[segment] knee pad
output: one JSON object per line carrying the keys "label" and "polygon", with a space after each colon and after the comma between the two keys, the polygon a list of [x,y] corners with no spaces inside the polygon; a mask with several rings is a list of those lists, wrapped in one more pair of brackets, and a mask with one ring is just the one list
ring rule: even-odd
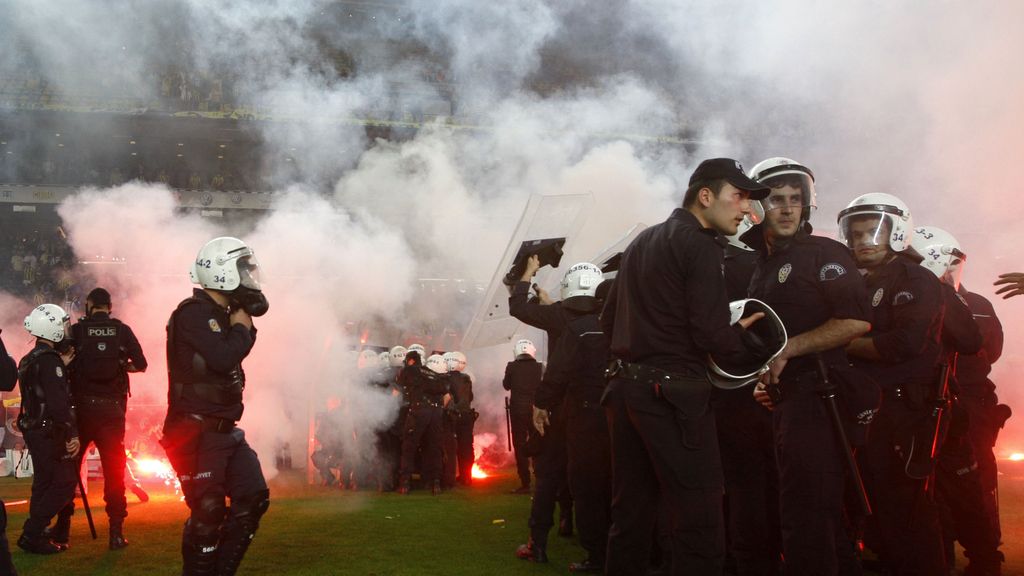
{"label": "knee pad", "polygon": [[265,489],[260,491],[233,499],[231,503],[230,513],[233,520],[246,527],[249,531],[254,533],[258,525],[259,520],[269,508],[269,490]]}
{"label": "knee pad", "polygon": [[207,536],[217,533],[227,514],[227,509],[223,494],[208,494],[201,498],[192,512],[189,522],[192,533],[199,537]]}

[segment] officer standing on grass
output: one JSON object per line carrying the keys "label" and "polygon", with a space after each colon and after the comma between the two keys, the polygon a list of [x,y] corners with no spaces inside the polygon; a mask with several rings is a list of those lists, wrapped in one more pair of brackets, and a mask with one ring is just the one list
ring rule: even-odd
{"label": "officer standing on grass", "polygon": [[[76,461],[76,470],[80,470],[83,457],[90,443],[95,442],[101,461],[103,471],[106,512],[110,520],[108,545],[110,550],[119,550],[129,545],[123,534],[123,524],[127,514],[124,482],[126,463],[124,440],[127,400],[130,393],[129,373],[146,371],[147,362],[139,342],[130,327],[119,320],[110,316],[112,304],[109,292],[102,288],[96,288],[88,294],[86,301],[86,316],[71,328],[76,348],[76,356],[69,368],[71,392],[75,402],[79,435],[83,448]],[[74,505],[73,500],[58,516],[52,535],[55,542],[67,544]]]}
{"label": "officer standing on grass", "polygon": [[612,444],[613,488],[606,575],[647,574],[658,506],[665,507],[671,532],[671,574],[719,574],[723,570],[724,544],[722,513],[723,479],[714,419],[709,407],[711,385],[707,378],[705,362],[709,353],[721,360],[746,360],[749,355],[744,329],[762,316],[753,315],[730,327],[730,314],[723,276],[723,234],[733,234],[750,210],[750,201],[766,197],[768,188],[747,178],[740,163],[726,157],[702,161],[692,175],[681,206],[664,222],[644,230],[623,253],[620,270],[606,302],[600,323],[611,342],[611,354],[618,360],[602,402],[606,408]]}
{"label": "officer standing on grass", "polygon": [[510,426],[518,476],[520,480],[520,486],[512,492],[518,494],[529,494],[531,487],[530,455],[528,451],[530,434],[535,434],[532,423],[532,410],[535,392],[541,381],[544,365],[536,360],[536,348],[530,340],[520,338],[514,346],[515,359],[507,364],[503,380],[503,387],[510,392],[509,411]]}
{"label": "officer standing on grass", "polygon": [[422,448],[421,476],[427,486],[431,487],[432,494],[437,495],[441,493],[442,451],[441,443],[442,439],[443,397],[447,392],[447,382],[445,377],[424,366],[417,350],[409,350],[406,355],[405,365],[399,375],[399,385],[407,392],[410,404],[403,430],[400,475],[398,490],[400,494],[408,494],[410,487],[410,480],[415,467],[417,453]]}
{"label": "officer standing on grass", "polygon": [[235,425],[243,413],[242,396],[246,381],[241,364],[253,347],[257,333],[251,318],[266,313],[269,305],[260,290],[258,263],[251,249],[238,238],[219,237],[202,246],[192,267],[191,280],[200,286],[172,312],[167,328],[167,344],[169,377],[168,406],[161,442],[178,476],[190,513],[182,535],[183,574],[189,576],[234,575],[258,528],[260,518],[269,508],[269,492],[255,451],[246,443],[244,431]]}
{"label": "officer standing on grass", "polygon": [[[13,564],[6,534],[7,518],[4,502],[0,498],[0,576],[17,576],[17,572]],[[13,358],[9,356],[2,339],[0,339],[0,392],[8,392],[14,389],[17,382],[17,365]]]}

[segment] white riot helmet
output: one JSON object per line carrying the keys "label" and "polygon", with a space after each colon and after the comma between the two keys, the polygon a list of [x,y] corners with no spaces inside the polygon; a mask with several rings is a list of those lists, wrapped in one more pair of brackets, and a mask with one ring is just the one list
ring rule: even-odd
{"label": "white riot helmet", "polygon": [[447,364],[443,356],[438,354],[433,354],[427,358],[425,363],[427,368],[439,374],[443,374],[448,372]]}
{"label": "white riot helmet", "polygon": [[[739,238],[752,228],[760,219],[752,219],[753,213],[744,217],[738,226],[736,234],[725,236],[729,243],[730,244],[740,249],[747,251],[754,251],[754,249],[750,247]],[[752,208],[755,203],[751,202]]]}
{"label": "white riot helmet", "polygon": [[426,351],[424,346],[417,343],[413,343],[407,348],[407,352],[411,352],[414,351],[418,353],[420,357],[421,361],[425,361],[427,357]]}
{"label": "white riot helmet", "polygon": [[444,353],[443,357],[446,363],[449,372],[461,372],[465,370],[466,366],[466,357],[462,352],[456,351]]}
{"label": "white riot helmet", "polygon": [[191,274],[191,281],[205,288],[229,292],[241,286],[260,291],[259,276],[259,266],[253,252],[242,240],[232,237],[218,237],[206,243],[200,250],[192,267]]}
{"label": "white riot helmet", "polygon": [[525,339],[519,339],[514,346],[514,356],[517,357],[524,354],[536,358],[536,348],[532,341]]}
{"label": "white riot helmet", "polygon": [[24,319],[24,328],[33,336],[58,343],[71,335],[70,316],[59,306],[52,304],[43,304],[33,309]]}
{"label": "white riot helmet", "polygon": [[357,366],[360,370],[369,369],[371,370],[379,368],[379,357],[378,353],[370,349],[364,349],[360,354],[357,361]]}
{"label": "white riot helmet", "polygon": [[903,252],[912,246],[913,226],[910,210],[904,202],[895,196],[884,193],[869,193],[856,198],[838,214],[839,239],[853,250],[854,233],[851,229],[852,225],[865,219],[874,219],[878,224],[868,232],[870,234],[869,243],[880,246],[888,244],[894,252]]}
{"label": "white riot helmet", "polygon": [[732,389],[742,387],[755,381],[763,374],[768,371],[771,363],[782,352],[788,341],[784,325],[773,309],[763,302],[755,299],[744,299],[730,302],[730,324],[736,324],[739,320],[757,312],[763,312],[765,317],[755,322],[746,330],[748,337],[757,341],[764,350],[764,354],[759,358],[734,365],[719,364],[709,354],[708,363],[708,376],[714,386],[724,389]]}
{"label": "white riot helmet", "polygon": [[941,228],[930,226],[922,226],[914,229],[914,238],[913,242],[915,249],[924,259],[921,264],[932,272],[942,281],[950,285],[955,289],[959,289],[963,266],[967,258],[966,254],[960,250],[960,245],[954,236]]}
{"label": "white riot helmet", "polygon": [[[801,222],[808,222],[812,211],[817,208],[814,175],[810,169],[796,161],[785,157],[774,157],[761,161],[750,170],[749,177],[759,183],[769,187],[773,191],[787,186],[801,191]],[[756,223],[762,220],[764,212],[781,208],[786,205],[784,197],[769,193],[769,197],[751,203],[752,208],[751,215]]]}
{"label": "white riot helmet", "polygon": [[560,297],[563,304],[569,307],[577,307],[590,308],[579,300],[571,301],[575,298],[595,298],[598,287],[603,280],[603,274],[598,266],[588,262],[582,262],[573,265],[568,269],[563,277],[560,287]]}
{"label": "white riot helmet", "polygon": [[378,367],[385,368],[390,365],[390,351],[383,351],[378,354]]}
{"label": "white riot helmet", "polygon": [[406,348],[397,344],[396,346],[392,347],[389,353],[389,365],[392,367],[399,367],[403,366],[407,352]]}

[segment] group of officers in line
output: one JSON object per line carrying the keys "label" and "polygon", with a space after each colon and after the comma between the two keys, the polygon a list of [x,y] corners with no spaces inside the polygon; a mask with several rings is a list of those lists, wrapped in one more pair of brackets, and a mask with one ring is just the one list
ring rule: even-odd
{"label": "group of officers in line", "polygon": [[[251,319],[266,313],[270,307],[259,285],[259,265],[251,249],[238,238],[218,237],[205,244],[198,253],[189,276],[198,287],[174,309],[167,324],[168,406],[161,442],[178,477],[190,513],[182,534],[183,575],[193,576],[234,575],[269,505],[269,491],[256,455],[235,423],[242,417],[245,374],[240,364],[253,348],[257,331]],[[5,350],[0,350],[0,389],[11,390],[18,383],[23,404],[17,421],[34,462],[29,513],[16,544],[30,554],[53,554],[68,550],[76,487],[81,488],[80,472],[83,452],[93,442],[99,451],[104,477],[104,498],[109,519],[109,548],[116,551],[129,545],[123,529],[126,516],[124,439],[126,404],[130,393],[128,373],[145,371],[148,362],[130,327],[109,315],[113,306],[108,291],[98,287],[87,296],[86,316],[71,327],[69,316],[58,305],[44,304],[34,308],[24,320],[25,329],[36,338],[36,345],[15,367]],[[16,575],[5,534],[6,515],[0,512],[0,576]]]}
{"label": "group of officers in line", "polygon": [[[313,465],[319,470],[323,484],[355,489],[362,482],[375,483],[380,492],[396,490],[401,494],[408,494],[417,472],[424,487],[436,495],[457,485],[470,486],[475,455],[473,441],[474,424],[479,415],[473,407],[473,381],[466,369],[466,356],[458,350],[427,355],[424,345],[412,343],[408,348],[398,345],[379,353],[367,348],[360,352],[357,359],[357,372],[361,380],[396,400],[398,409],[392,419],[375,431],[374,450],[358,440],[363,431],[352,430],[343,408],[337,403],[318,416],[316,438],[319,446],[312,456]],[[379,456],[372,462],[361,461],[360,456],[370,452]]]}
{"label": "group of officers in line", "polygon": [[[691,176],[683,202],[666,221],[643,231],[623,252],[614,276],[587,262],[570,266],[561,283],[561,300],[553,301],[532,282],[541,260],[532,256],[508,298],[511,315],[548,333],[548,366],[542,368],[529,341],[519,341],[506,371],[520,480],[529,489],[529,455],[536,475],[527,542],[515,551],[521,559],[545,563],[555,504],[566,485],[573,500],[579,539],[588,556],[569,566],[570,571],[613,575],[670,574],[862,574],[862,548],[872,550],[878,571],[896,575],[949,573],[955,540],[965,549],[967,575],[1000,575],[1002,561],[994,443],[1011,410],[999,402],[988,373],[1002,351],[1002,330],[990,302],[959,284],[966,256],[951,234],[934,226],[914,227],[909,206],[893,195],[875,192],[857,197],[838,215],[839,241],[815,235],[809,221],[817,202],[812,170],[791,158],[770,158],[747,173],[735,159],[718,158],[703,161]],[[996,282],[1006,297],[1024,292],[1021,275],[1005,274]]]}

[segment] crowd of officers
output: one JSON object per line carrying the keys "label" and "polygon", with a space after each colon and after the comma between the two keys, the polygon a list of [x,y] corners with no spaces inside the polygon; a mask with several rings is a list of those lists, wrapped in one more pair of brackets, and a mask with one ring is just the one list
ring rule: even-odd
{"label": "crowd of officers", "polygon": [[[999,402],[988,373],[1002,352],[1002,329],[989,301],[959,283],[966,256],[950,233],[936,227],[914,227],[909,207],[895,196],[875,192],[855,198],[838,216],[839,241],[814,234],[809,221],[817,200],[811,169],[787,157],[764,160],[747,173],[735,159],[704,160],[692,175],[682,205],[664,222],[646,229],[625,249],[613,274],[587,262],[574,265],[565,273],[558,302],[532,282],[541,260],[531,256],[520,280],[510,287],[510,315],[548,334],[548,366],[541,366],[530,341],[517,342],[505,379],[522,493],[530,491],[530,461],[535,475],[528,541],[515,551],[521,559],[545,563],[555,504],[568,486],[585,559],[569,565],[570,571],[614,575],[669,574],[861,574],[866,568],[893,575],[941,575],[953,568],[955,540],[965,549],[967,575],[1000,575],[1002,560],[994,445],[1011,410]],[[1003,274],[996,283],[1005,297],[1024,293],[1024,274]]]}
{"label": "crowd of officers", "polygon": [[[408,348],[398,345],[379,353],[367,348],[358,354],[357,365],[360,379],[375,389],[394,398],[399,408],[391,419],[376,430],[373,449],[356,439],[363,431],[350,429],[341,404],[329,402],[328,411],[318,417],[316,438],[319,445],[312,458],[324,485],[355,489],[362,483],[375,484],[379,491],[394,491],[408,495],[417,474],[424,487],[436,495],[457,485],[470,486],[475,455],[473,441],[474,424],[479,414],[473,407],[473,379],[466,369],[466,356],[458,350],[427,355],[424,345],[412,344]],[[379,456],[373,462],[361,458],[371,451]]]}

